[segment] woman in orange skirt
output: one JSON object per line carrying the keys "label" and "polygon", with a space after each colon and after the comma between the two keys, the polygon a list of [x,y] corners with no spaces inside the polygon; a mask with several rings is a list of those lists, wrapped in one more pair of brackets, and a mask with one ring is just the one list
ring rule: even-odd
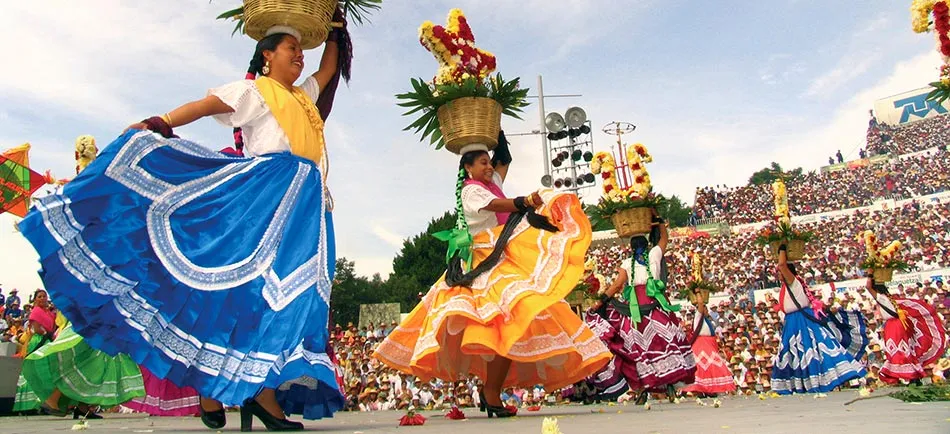
{"label": "woman in orange skirt", "polygon": [[449,242],[450,263],[447,272],[429,291],[403,322],[379,345],[374,356],[391,367],[426,380],[435,378],[453,382],[470,372],[485,380],[482,409],[490,416],[508,417],[516,414],[516,409],[504,407],[499,396],[504,387],[531,387],[540,383],[549,391],[572,384],[601,369],[611,359],[608,349],[576,315],[564,300],[583,275],[585,255],[591,241],[591,226],[576,195],[558,192],[546,192],[508,199],[501,190],[511,159],[503,133],[491,159],[485,145],[469,145],[462,148],[456,196],[459,219],[456,229],[435,235]]}

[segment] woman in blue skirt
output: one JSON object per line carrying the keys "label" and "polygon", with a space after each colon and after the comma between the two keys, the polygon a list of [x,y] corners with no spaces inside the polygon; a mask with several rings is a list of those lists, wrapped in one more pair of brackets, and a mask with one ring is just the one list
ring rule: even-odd
{"label": "woman in blue skirt", "polygon": [[773,367],[771,385],[773,390],[780,394],[805,393],[822,393],[830,391],[851,380],[863,377],[866,373],[865,367],[854,358],[835,336],[831,329],[815,316],[817,312],[812,308],[813,298],[804,282],[797,274],[794,264],[787,262],[787,248],[784,244],[779,247],[778,269],[781,275],[782,286],[780,292],[778,308],[783,310],[785,314],[782,338]]}
{"label": "woman in blue skirt", "polygon": [[[133,126],[101,152],[101,156],[62,190],[39,200],[19,227],[40,254],[44,283],[76,331],[93,347],[112,355],[125,353],[160,378],[198,390],[202,397],[202,420],[209,428],[220,429],[226,422],[223,405],[241,405],[242,430],[249,430],[254,415],[270,430],[300,430],[303,424],[287,420],[284,414],[301,414],[308,419],[327,417],[344,406],[330,358],[326,355],[328,306],[335,262],[331,201],[326,183],[328,164],[323,133],[323,120],[314,102],[337,71],[337,46],[330,34],[319,69],[298,87],[294,86],[305,65],[297,30],[278,26],[259,42],[249,70],[262,76],[255,80],[243,80],[210,90],[208,96]],[[174,136],[171,129],[210,115],[229,127],[243,128],[245,157],[230,157]]]}

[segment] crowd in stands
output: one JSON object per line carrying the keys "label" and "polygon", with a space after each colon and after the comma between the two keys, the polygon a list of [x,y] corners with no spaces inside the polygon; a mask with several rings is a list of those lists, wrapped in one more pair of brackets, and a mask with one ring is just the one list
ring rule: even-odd
{"label": "crowd in stands", "polygon": [[886,154],[901,155],[925,150],[934,147],[946,146],[950,140],[950,115],[944,114],[906,124],[894,126],[879,122],[872,117],[867,130],[867,149],[870,155],[882,155]]}
{"label": "crowd in stands", "polygon": [[[923,203],[914,201],[898,208],[873,211],[857,210],[852,213],[825,219],[819,222],[800,225],[801,229],[812,231],[815,235],[814,241],[806,244],[805,257],[798,268],[809,285],[860,278],[864,273],[858,267],[866,254],[863,247],[856,238],[857,234],[868,229],[872,230],[883,240],[899,240],[903,242],[902,257],[916,270],[925,271],[950,266],[950,203]],[[732,235],[713,237],[680,237],[672,239],[667,254],[667,264],[670,270],[670,287],[678,288],[688,283],[691,253],[698,252],[704,259],[705,278],[730,290],[739,292],[777,286],[777,279],[774,273],[774,264],[767,259],[767,249],[754,244],[755,231]],[[596,261],[600,272],[609,278],[615,275],[620,259],[629,257],[629,246],[622,245],[619,240],[591,248],[590,254]]]}
{"label": "crowd in stands", "polygon": [[[378,343],[390,333],[396,325],[395,321],[387,326],[370,324],[359,329],[352,322],[344,328],[337,324],[331,334],[331,341],[342,371],[346,401],[346,411],[404,410],[411,409],[444,410],[456,406],[461,408],[476,407],[479,402],[479,391],[482,386],[481,380],[472,375],[449,382],[436,379],[426,382],[387,367],[371,356]],[[547,392],[540,385],[531,389],[513,388],[505,389],[502,399],[517,406],[530,406],[555,402],[555,395]]]}
{"label": "crowd in stands", "polygon": [[[908,198],[937,193],[950,189],[948,153],[944,150],[936,150],[919,155],[903,158],[893,158],[881,164],[852,167],[824,173],[812,172],[786,180],[791,215],[805,215],[871,205],[876,200],[886,198]],[[770,184],[729,187],[723,186],[697,188],[693,211],[698,219],[720,218],[727,223],[734,225],[757,222],[770,219],[774,208]]]}
{"label": "crowd in stands", "polygon": [[12,342],[17,344],[19,352],[20,347],[26,344],[25,340],[29,335],[26,331],[27,323],[32,307],[32,296],[27,303],[23,304],[16,288],[12,289],[7,293],[0,286],[0,342]]}

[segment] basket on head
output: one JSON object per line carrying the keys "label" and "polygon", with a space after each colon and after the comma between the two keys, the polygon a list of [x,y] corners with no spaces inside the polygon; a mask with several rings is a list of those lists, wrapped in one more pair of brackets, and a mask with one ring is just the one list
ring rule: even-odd
{"label": "basket on head", "polygon": [[876,283],[884,283],[892,281],[894,269],[890,268],[878,268],[874,269],[873,276],[873,281]]}
{"label": "basket on head", "polygon": [[[803,259],[804,255],[804,248],[805,242],[802,240],[789,240],[784,243],[787,245],[787,261],[799,261]],[[771,258],[777,260],[779,248],[783,242],[779,241],[774,241],[770,244]]]}
{"label": "basket on head", "polygon": [[623,238],[629,237],[634,235],[649,234],[652,228],[652,209],[647,207],[637,207],[619,211],[611,216],[611,220],[618,235]]}
{"label": "basket on head", "polygon": [[452,100],[439,107],[437,114],[445,148],[458,155],[464,146],[472,144],[485,144],[490,151],[497,146],[502,112],[501,105],[493,99],[484,97],[465,97]]}
{"label": "basket on head", "polygon": [[709,302],[710,294],[710,290],[706,289],[701,289],[698,294],[698,299],[704,304],[708,304]]}
{"label": "basket on head", "polygon": [[247,35],[256,40],[263,39],[267,30],[274,26],[290,26],[301,33],[300,44],[302,49],[310,49],[318,47],[326,40],[329,34],[331,20],[337,5],[337,0],[244,0],[244,30]]}

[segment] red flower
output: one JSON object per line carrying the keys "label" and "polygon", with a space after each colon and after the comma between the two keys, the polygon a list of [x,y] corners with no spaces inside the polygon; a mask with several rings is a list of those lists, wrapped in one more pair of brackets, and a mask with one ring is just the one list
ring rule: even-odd
{"label": "red flower", "polygon": [[642,169],[642,165],[639,163],[633,163],[635,164],[631,165],[631,170],[635,171],[640,170]]}
{"label": "red flower", "polygon": [[463,16],[459,16],[458,20],[459,22],[459,29],[458,34],[463,40],[467,40],[475,42],[475,39],[470,27],[467,22],[467,19]]}
{"label": "red flower", "polygon": [[449,412],[444,416],[447,418],[454,420],[462,420],[466,419],[466,418],[465,414],[458,408],[459,407],[453,406],[450,412]]}
{"label": "red flower", "polygon": [[605,185],[604,188],[605,192],[609,193],[609,192],[613,190],[614,186],[609,184],[607,185]]}
{"label": "red flower", "polygon": [[610,178],[612,174],[609,172],[602,172],[601,175],[603,179],[608,179]]}
{"label": "red flower", "polygon": [[425,417],[419,414],[415,414],[415,413],[411,411],[399,419],[399,426],[412,426],[423,425],[427,419]]}
{"label": "red flower", "polygon": [[635,182],[639,184],[644,183],[646,179],[645,176],[640,175],[642,176],[638,176],[635,178]]}

